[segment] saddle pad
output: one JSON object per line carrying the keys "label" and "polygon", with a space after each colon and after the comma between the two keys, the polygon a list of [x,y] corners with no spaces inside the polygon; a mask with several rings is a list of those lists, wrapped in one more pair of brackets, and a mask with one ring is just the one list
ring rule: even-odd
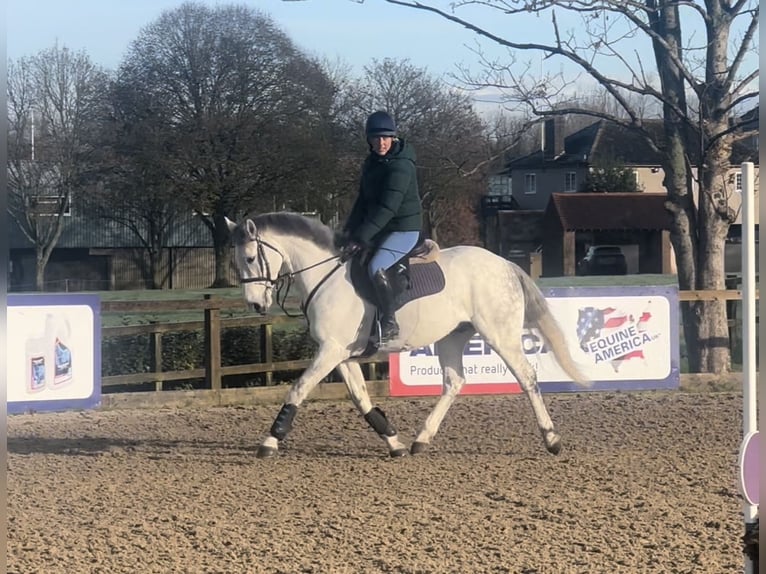
{"label": "saddle pad", "polygon": [[[440,265],[436,262],[428,262],[409,266],[410,288],[400,293],[395,299],[395,309],[399,309],[407,303],[419,298],[438,293],[445,288],[445,278]],[[375,304],[371,281],[364,265],[355,259],[351,269],[352,282],[358,295]],[[370,357],[379,350],[379,333],[378,320],[372,322],[371,332],[365,350],[360,353],[354,355],[354,357]]]}
{"label": "saddle pad", "polygon": [[396,307],[397,309],[411,301],[423,297],[435,294],[443,290],[445,286],[445,280],[443,272],[440,266],[435,262],[429,262],[410,266],[409,270],[411,287],[399,294],[396,298]]}

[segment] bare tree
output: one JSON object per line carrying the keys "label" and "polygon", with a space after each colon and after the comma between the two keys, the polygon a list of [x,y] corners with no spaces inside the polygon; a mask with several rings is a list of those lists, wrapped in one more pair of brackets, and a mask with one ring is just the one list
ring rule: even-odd
{"label": "bare tree", "polygon": [[147,285],[156,290],[168,286],[168,274],[172,272],[172,263],[164,255],[172,233],[184,229],[188,232],[193,208],[190,194],[173,180],[168,169],[164,152],[172,144],[173,132],[166,117],[156,112],[148,95],[140,87],[116,81],[111,90],[111,114],[101,130],[101,178],[88,195],[86,207],[88,215],[95,219],[114,223],[127,229],[143,248],[136,253],[136,261],[143,272]]}
{"label": "bare tree", "polygon": [[216,259],[214,287],[229,285],[230,252],[225,217],[237,217],[246,210],[266,210],[286,200],[294,201],[294,194],[307,187],[306,182],[316,164],[311,156],[301,157],[300,153],[318,148],[298,144],[314,137],[325,119],[325,110],[332,100],[332,87],[319,65],[301,53],[271,19],[257,11],[241,6],[218,6],[213,8],[197,3],[185,3],[177,9],[163,13],[155,22],[145,28],[132,44],[119,72],[120,82],[138,87],[151,97],[154,112],[168,119],[174,136],[164,149],[165,167],[178,188],[190,194],[191,204],[211,231]]}
{"label": "bare tree", "polygon": [[499,109],[489,114],[485,121],[489,146],[493,152],[493,156],[499,154],[495,159],[499,161],[496,168],[501,169],[505,167],[505,163],[509,157],[526,155],[540,148],[540,137],[542,123],[518,113],[510,113],[505,110]]}
{"label": "bare tree", "polygon": [[45,268],[63,230],[66,216],[78,199],[77,194],[86,189],[94,175],[95,132],[105,110],[105,96],[108,79],[105,72],[91,62],[84,52],[74,53],[67,48],[55,46],[36,55],[9,62],[8,77],[8,152],[9,214],[34,246],[36,255],[36,289],[43,290]]}
{"label": "bare tree", "polygon": [[405,60],[384,59],[367,66],[363,76],[349,87],[353,104],[348,107],[348,129],[355,131],[358,153],[365,153],[363,127],[366,116],[375,110],[384,109],[396,119],[401,135],[412,142],[416,150],[420,192],[424,207],[426,232],[434,239],[446,244],[478,242],[479,238],[477,211],[480,196],[486,189],[485,171],[476,167],[487,162],[487,135],[484,123],[475,111],[468,96]]}
{"label": "bare tree", "polygon": [[[484,74],[466,79],[474,85],[491,85],[504,89],[509,101],[523,104],[540,116],[582,114],[611,121],[640,133],[662,154],[669,209],[674,219],[670,237],[675,251],[680,289],[725,289],[724,242],[735,214],[729,205],[726,172],[730,167],[731,153],[737,141],[751,136],[741,118],[742,107],[756,103],[758,70],[754,57],[759,8],[755,0],[705,0],[699,3],[674,0],[467,0],[454,4],[451,12],[440,8],[435,3],[409,0],[385,0],[391,4],[429,12],[475,32],[481,38],[510,49],[513,56],[501,65],[487,58],[482,59]],[[683,304],[682,311],[691,370],[698,372],[722,372],[731,368],[725,303],[717,300]],[[529,65],[516,58],[516,54],[536,52],[553,61],[564,62],[579,76],[589,77],[609,94],[616,110],[612,113],[590,109],[572,100],[573,77],[563,73],[539,75],[529,73]],[[531,12],[550,17],[550,42],[521,42],[495,33],[459,16],[462,10],[490,10],[499,18],[521,19]],[[653,100],[660,109],[665,131],[656,139],[643,125],[642,112],[629,95]],[[556,16],[563,12],[581,16],[582,26],[574,32],[561,29]],[[647,50],[631,50],[625,42],[639,37]],[[620,65],[620,72],[607,73],[605,63]]]}

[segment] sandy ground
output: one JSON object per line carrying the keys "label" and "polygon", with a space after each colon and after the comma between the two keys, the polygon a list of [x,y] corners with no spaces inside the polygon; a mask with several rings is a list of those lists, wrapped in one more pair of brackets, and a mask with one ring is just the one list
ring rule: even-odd
{"label": "sandy ground", "polygon": [[[279,409],[276,405],[198,409],[129,410],[11,416],[8,422],[8,572],[18,574],[135,573],[506,573],[529,574],[602,573],[725,573],[742,571],[742,518],[736,466],[741,434],[741,394],[649,392],[545,396],[552,416],[563,436],[564,450],[558,457],[547,454],[536,431],[530,407],[522,396],[460,397],[427,454],[393,460],[349,402],[309,402],[300,409],[294,429],[277,459],[257,460],[253,452]],[[409,443],[435,399],[380,399],[379,404]]]}

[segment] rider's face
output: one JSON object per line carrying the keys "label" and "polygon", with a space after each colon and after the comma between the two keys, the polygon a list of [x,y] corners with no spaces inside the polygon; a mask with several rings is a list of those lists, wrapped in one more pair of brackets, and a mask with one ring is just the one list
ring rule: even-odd
{"label": "rider's face", "polygon": [[393,141],[393,137],[389,136],[374,136],[367,138],[373,151],[377,154],[382,156],[386,154],[390,150]]}

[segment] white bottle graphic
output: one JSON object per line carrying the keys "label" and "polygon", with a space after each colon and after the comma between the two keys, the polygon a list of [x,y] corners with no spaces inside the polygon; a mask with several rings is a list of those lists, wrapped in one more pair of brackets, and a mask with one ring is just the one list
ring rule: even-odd
{"label": "white bottle graphic", "polygon": [[52,351],[52,360],[53,374],[51,381],[53,387],[58,388],[72,380],[72,355],[70,343],[71,337],[71,329],[68,319],[54,316],[49,314],[46,319],[46,335],[48,338],[48,344]]}

